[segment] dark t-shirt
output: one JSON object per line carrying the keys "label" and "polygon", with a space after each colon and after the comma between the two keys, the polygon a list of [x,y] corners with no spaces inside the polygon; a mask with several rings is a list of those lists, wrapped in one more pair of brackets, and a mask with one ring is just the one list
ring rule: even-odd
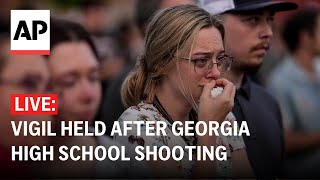
{"label": "dark t-shirt", "polygon": [[279,177],[282,169],[284,146],[284,141],[282,119],[280,109],[275,99],[262,87],[253,82],[247,77],[245,77],[242,86],[237,92],[233,112],[238,122],[247,121],[250,133],[250,136],[243,136],[246,145],[248,157],[254,172],[257,178],[272,178]]}

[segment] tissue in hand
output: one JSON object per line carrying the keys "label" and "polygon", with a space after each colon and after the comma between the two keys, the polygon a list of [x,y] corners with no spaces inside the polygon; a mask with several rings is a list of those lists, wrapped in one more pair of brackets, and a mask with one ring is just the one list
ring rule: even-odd
{"label": "tissue in hand", "polygon": [[223,89],[222,87],[216,87],[212,89],[211,92],[211,97],[214,98],[220,94],[222,93]]}

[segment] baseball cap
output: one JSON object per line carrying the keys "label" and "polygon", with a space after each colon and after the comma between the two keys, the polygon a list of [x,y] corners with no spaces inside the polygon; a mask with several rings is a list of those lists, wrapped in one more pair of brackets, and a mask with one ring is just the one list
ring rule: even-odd
{"label": "baseball cap", "polygon": [[266,0],[198,0],[198,6],[204,9],[210,13],[211,14],[220,14],[226,12],[236,12],[249,11],[263,9],[267,8],[275,12],[293,10],[298,8],[298,4],[291,2],[278,1]]}

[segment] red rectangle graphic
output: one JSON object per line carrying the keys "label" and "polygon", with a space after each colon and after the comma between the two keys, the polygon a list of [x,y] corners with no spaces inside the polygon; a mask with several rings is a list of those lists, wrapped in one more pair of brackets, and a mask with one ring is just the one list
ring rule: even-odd
{"label": "red rectangle graphic", "polygon": [[16,115],[38,114],[58,115],[58,95],[56,94],[12,94],[11,97],[11,114]]}
{"label": "red rectangle graphic", "polygon": [[14,55],[50,55],[50,50],[11,50],[11,54]]}

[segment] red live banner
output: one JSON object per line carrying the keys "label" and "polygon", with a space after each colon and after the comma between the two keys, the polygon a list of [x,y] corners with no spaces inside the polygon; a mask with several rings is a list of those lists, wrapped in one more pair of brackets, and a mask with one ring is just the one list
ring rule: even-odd
{"label": "red live banner", "polygon": [[56,94],[12,94],[11,97],[11,114],[16,115],[23,115],[38,114],[38,115],[42,114],[53,115],[57,115],[58,113],[58,95]]}

